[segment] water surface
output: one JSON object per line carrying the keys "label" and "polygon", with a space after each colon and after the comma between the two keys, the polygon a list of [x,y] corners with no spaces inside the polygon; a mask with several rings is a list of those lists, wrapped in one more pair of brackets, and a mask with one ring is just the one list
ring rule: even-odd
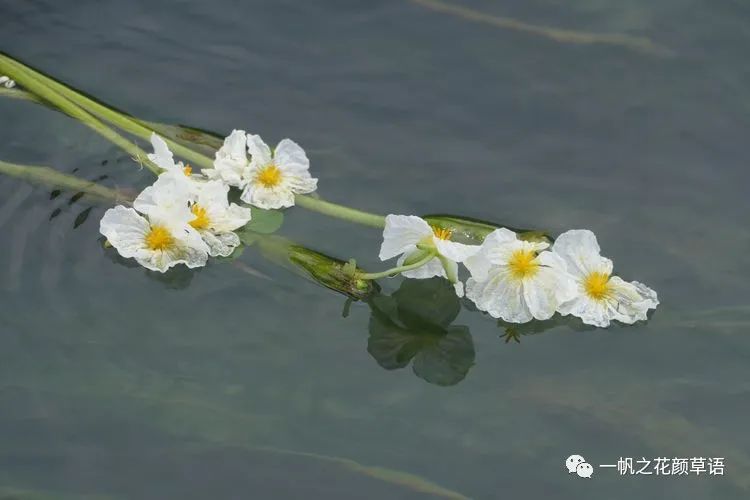
{"label": "water surface", "polygon": [[[97,225],[106,207],[0,176],[0,484],[10,499],[40,493],[51,498],[384,498],[421,499],[460,494],[472,498],[746,498],[750,487],[750,445],[745,422],[750,406],[750,324],[747,138],[750,134],[749,6],[729,0],[526,2],[467,0],[460,4],[498,16],[569,29],[647,37],[674,51],[670,58],[609,45],[573,45],[467,20],[408,1],[91,1],[69,2],[0,0],[1,49],[133,115],[162,122],[192,124],[224,134],[237,127],[260,133],[271,143],[289,135],[307,149],[323,197],[380,213],[455,213],[556,232],[590,227],[623,278],[643,281],[658,291],[662,304],[648,323],[597,331],[562,321],[536,326],[516,343],[491,319],[467,308],[441,324],[455,339],[414,360],[388,358],[378,347],[410,343],[361,302],[343,318],[344,298],[271,264],[250,248],[241,258],[253,275],[225,263],[159,278],[102,250]],[[50,166],[116,187],[141,188],[151,180],[123,153],[76,122],[33,104],[0,100],[1,159]],[[297,209],[289,211],[280,234],[341,258],[355,257],[368,269],[378,269],[379,233]],[[614,463],[618,457],[725,457],[724,477],[625,477],[599,469],[590,481],[568,476],[562,461],[578,452],[595,464]],[[394,280],[384,282],[383,301],[409,300],[415,294]],[[429,356],[441,350],[457,363],[447,368]],[[442,294],[441,282],[418,293]]]}

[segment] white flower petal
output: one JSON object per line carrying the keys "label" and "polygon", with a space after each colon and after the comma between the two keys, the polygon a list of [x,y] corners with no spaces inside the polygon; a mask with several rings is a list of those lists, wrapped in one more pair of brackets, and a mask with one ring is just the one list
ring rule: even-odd
{"label": "white flower petal", "polygon": [[600,248],[594,233],[588,230],[569,230],[559,236],[556,240],[551,251],[561,256],[565,260],[569,272],[578,278],[582,278],[593,272],[599,272],[609,275],[612,271],[612,261],[600,255]]}
{"label": "white flower petal", "polygon": [[287,138],[280,141],[274,152],[274,162],[277,166],[294,172],[298,174],[309,169],[309,160],[304,150],[296,143]]}
{"label": "white flower petal", "polygon": [[267,188],[257,183],[251,182],[245,188],[241,196],[241,200],[256,207],[264,209],[278,209],[291,207],[295,205],[294,193],[289,189],[283,187]]}
{"label": "white flower petal", "polygon": [[195,195],[191,190],[190,180],[180,173],[173,173],[167,172],[159,176],[155,182],[140,193],[133,204],[134,208],[147,216],[153,222],[165,225],[173,229],[182,227],[190,222],[194,217],[190,210],[189,203],[194,200]]}
{"label": "white flower petal", "polygon": [[386,260],[413,249],[416,244],[433,234],[432,229],[426,221],[417,216],[391,215],[386,216],[385,227],[383,233],[383,242],[380,249],[379,258],[382,260]]}
{"label": "white flower petal", "polygon": [[293,192],[299,194],[307,194],[313,192],[317,189],[317,179],[310,176],[309,172],[303,171],[300,173],[293,173],[288,170],[285,170],[285,168],[279,167],[282,171],[283,181],[289,188]]}
{"label": "white flower petal", "polygon": [[205,266],[208,255],[206,249],[205,242],[200,249],[181,242],[176,246],[166,251],[151,251],[147,249],[143,250],[135,257],[138,262],[145,267],[151,270],[164,273],[170,268],[179,264],[183,264],[190,268],[195,268]]}
{"label": "white flower petal", "polygon": [[500,267],[493,267],[484,280],[478,281],[472,277],[466,283],[466,296],[474,302],[479,309],[487,312],[492,316],[508,322],[523,323],[530,321],[533,317],[523,298],[522,281],[513,278],[508,270]]}
{"label": "white flower petal", "polygon": [[468,245],[448,240],[443,240],[434,236],[434,242],[437,249],[440,254],[455,262],[464,262],[469,257],[477,253],[480,249],[480,245]]}
{"label": "white flower petal", "polygon": [[181,165],[176,164],[174,160],[173,155],[164,139],[152,132],[151,139],[151,143],[154,150],[153,154],[147,154],[148,159],[154,163],[159,167],[166,170],[173,170],[179,168],[181,169]]}
{"label": "white flower petal", "polygon": [[229,207],[222,212],[211,216],[212,227],[217,233],[230,232],[245,226],[251,219],[251,209],[248,207],[243,207],[232,203]]}
{"label": "white flower petal", "polygon": [[612,276],[609,282],[612,288],[613,297],[609,299],[610,305],[614,311],[612,317],[617,320],[627,324],[631,324],[637,321],[647,319],[647,310],[654,309],[658,306],[659,302],[655,292],[641,283],[635,282],[629,283],[616,276]]}
{"label": "white flower petal", "polygon": [[[401,272],[404,277],[415,279],[425,279],[437,276],[446,277],[446,274],[442,264],[438,258],[433,258],[423,265],[413,270]],[[399,266],[403,265],[404,261],[412,255],[411,253],[406,253],[400,257],[396,264]]]}
{"label": "white flower petal", "polygon": [[576,285],[571,276],[564,271],[550,267],[541,266],[534,277],[523,280],[523,289],[524,299],[530,312],[535,319],[546,320],[553,316],[560,305],[576,296]]}
{"label": "white flower petal", "polygon": [[212,179],[219,179],[232,186],[241,187],[244,185],[243,174],[249,163],[247,159],[247,134],[242,130],[233,130],[231,134],[225,138],[222,147],[215,153],[214,169],[204,169],[202,172],[208,177]]}
{"label": "white flower petal", "polygon": [[260,168],[269,164],[272,163],[272,156],[271,151],[267,144],[263,141],[259,135],[247,134],[247,144],[248,152],[251,156],[250,166],[253,168]]}
{"label": "white flower petal", "polygon": [[209,231],[203,231],[201,235],[209,250],[208,252],[211,257],[228,257],[240,243],[239,237],[234,232],[219,233],[215,234]]}
{"label": "white flower petal", "polygon": [[493,265],[487,257],[486,252],[480,249],[477,253],[467,258],[464,262],[465,267],[468,269],[472,277],[477,281],[482,281],[486,279],[489,272],[493,266]]}
{"label": "white flower petal", "polygon": [[578,317],[586,324],[604,328],[608,327],[613,316],[608,303],[604,301],[595,300],[590,298],[584,294],[580,294],[574,299],[564,303],[558,307],[558,312],[563,315],[572,315]]}
{"label": "white flower petal", "polygon": [[145,237],[150,230],[150,224],[145,218],[141,216],[133,209],[119,205],[106,211],[100,222],[100,233],[106,237],[108,242],[124,257],[131,258],[135,256],[144,246]]}

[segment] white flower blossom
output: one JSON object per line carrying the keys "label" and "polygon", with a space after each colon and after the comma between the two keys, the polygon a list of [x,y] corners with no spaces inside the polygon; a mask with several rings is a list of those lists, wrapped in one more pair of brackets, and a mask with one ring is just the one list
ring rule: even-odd
{"label": "white flower blossom", "polygon": [[457,263],[462,262],[479,250],[479,246],[467,245],[449,240],[452,235],[448,229],[430,226],[424,219],[416,216],[387,215],[379,257],[383,261],[401,255],[397,262],[398,267],[418,262],[434,251],[434,257],[418,268],[402,272],[405,277],[419,279],[424,279],[436,276],[446,277],[454,286],[458,296],[463,296],[463,284],[458,278],[458,267]]}
{"label": "white flower blossom", "polygon": [[251,157],[251,161],[243,173],[243,190],[241,198],[245,202],[262,209],[276,209],[290,207],[295,204],[294,194],[305,194],[315,191],[317,187],[317,179],[312,178],[309,172],[309,161],[303,149],[291,139],[282,139],[272,154],[267,144],[257,135],[247,135],[247,147]]}
{"label": "white flower blossom", "polygon": [[513,323],[524,323],[533,319],[544,320],[553,316],[559,305],[573,298],[576,292],[575,282],[567,272],[563,260],[555,254],[545,250],[549,245],[543,242],[520,241],[515,233],[502,227],[494,231],[487,236],[476,254],[468,258],[464,263],[472,275],[467,282],[466,296],[473,301],[479,309],[487,312],[492,316]]}
{"label": "white flower blossom", "polygon": [[243,179],[243,175],[250,164],[247,157],[247,135],[245,131],[235,129],[229,136],[225,138],[222,147],[215,153],[214,168],[210,169],[203,169],[202,173],[210,179],[220,180],[229,185],[234,187],[243,188],[246,183]]}
{"label": "white flower blossom", "polygon": [[0,85],[2,85],[6,88],[10,89],[16,86],[16,85],[15,81],[6,76],[2,75],[0,75]]}
{"label": "white flower blossom", "polygon": [[207,263],[208,248],[196,230],[189,225],[189,221],[194,217],[189,208],[180,209],[176,207],[155,211],[153,216],[145,217],[132,208],[117,206],[107,211],[100,222],[100,231],[111,245],[125,258],[132,258],[148,269],[164,273],[170,268],[178,264],[184,264],[190,268],[202,267]]}
{"label": "white flower blossom", "polygon": [[229,186],[219,181],[208,181],[201,186],[190,206],[194,217],[189,224],[198,231],[209,248],[209,255],[226,257],[230,255],[240,243],[240,238],[234,231],[240,228],[249,222],[251,218],[251,208],[228,203],[228,196]]}
{"label": "white flower blossom", "polygon": [[558,310],[561,314],[578,316],[584,323],[600,327],[607,327],[612,319],[628,324],[647,319],[647,310],[656,308],[659,303],[656,292],[638,282],[627,282],[616,276],[612,276],[613,265],[611,260],[600,255],[600,248],[594,234],[587,230],[570,230],[559,236],[553,246],[552,251],[558,255],[566,262],[568,272],[575,278],[577,291],[575,297],[561,305]]}
{"label": "white flower blossom", "polygon": [[187,210],[191,215],[188,219],[188,224],[197,231],[208,246],[209,255],[227,257],[240,243],[239,237],[233,231],[247,224],[251,218],[251,208],[241,207],[228,201],[229,186],[217,180],[190,184],[185,182],[181,177],[170,172],[164,172],[153,184],[142,191],[134,202],[134,208],[150,217],[157,216],[164,211]]}

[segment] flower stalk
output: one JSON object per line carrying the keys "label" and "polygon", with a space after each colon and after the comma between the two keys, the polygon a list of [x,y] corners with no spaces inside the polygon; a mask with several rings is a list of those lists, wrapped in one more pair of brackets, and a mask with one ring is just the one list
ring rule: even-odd
{"label": "flower stalk", "polygon": [[299,194],[295,196],[296,204],[310,210],[329,216],[371,227],[382,229],[385,225],[385,216],[374,214],[356,209],[337,204],[309,195],[303,195]]}
{"label": "flower stalk", "polygon": [[424,256],[418,260],[410,264],[399,266],[377,273],[360,273],[356,274],[357,278],[365,280],[374,280],[387,277],[393,277],[403,272],[416,269],[424,265],[436,256],[436,250],[431,250],[426,252]]}

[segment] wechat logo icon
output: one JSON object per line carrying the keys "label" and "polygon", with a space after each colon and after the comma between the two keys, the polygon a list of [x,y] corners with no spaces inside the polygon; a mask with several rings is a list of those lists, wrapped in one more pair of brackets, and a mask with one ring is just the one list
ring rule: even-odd
{"label": "wechat logo icon", "polygon": [[591,464],[587,463],[585,458],[580,455],[575,454],[570,456],[566,459],[565,464],[569,474],[575,473],[582,478],[590,478],[593,474],[593,467]]}

